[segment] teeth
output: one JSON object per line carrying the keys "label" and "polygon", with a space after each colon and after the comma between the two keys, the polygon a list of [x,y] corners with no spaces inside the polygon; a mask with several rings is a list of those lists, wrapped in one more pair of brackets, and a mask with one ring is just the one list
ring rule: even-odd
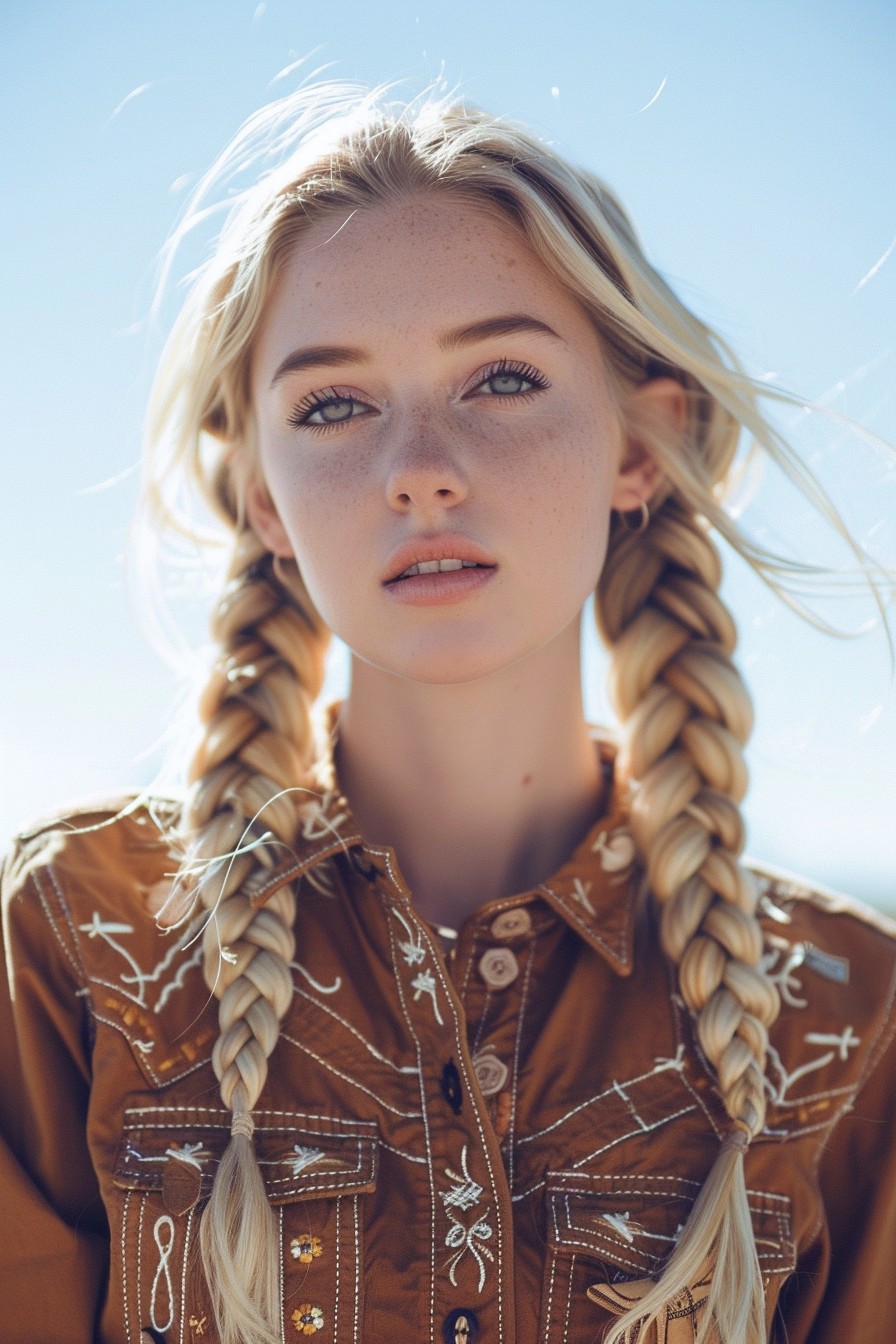
{"label": "teeth", "polygon": [[407,578],[422,574],[426,574],[455,571],[464,568],[479,567],[477,562],[462,560],[455,558],[447,558],[445,559],[421,562],[410,566],[397,577],[402,578]]}

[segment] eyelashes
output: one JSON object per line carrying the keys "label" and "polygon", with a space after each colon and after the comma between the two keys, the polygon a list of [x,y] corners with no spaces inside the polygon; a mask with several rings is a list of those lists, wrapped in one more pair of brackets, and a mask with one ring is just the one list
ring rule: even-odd
{"label": "eyelashes", "polygon": [[[487,393],[479,392],[479,395],[497,396],[502,398],[529,397],[534,391],[543,390],[550,386],[548,380],[533,365],[519,361],[501,360],[490,366],[480,375],[476,375],[478,380],[473,390],[482,388],[489,383],[505,383],[500,392],[493,388]],[[519,388],[512,390],[505,384],[523,382],[530,384],[528,389]]]}
{"label": "eyelashes", "polygon": [[[287,423],[293,428],[325,433],[375,412],[376,408],[353,393],[332,386],[309,394],[294,406],[287,417]],[[502,359],[490,364],[475,375],[475,379],[463,394],[464,400],[484,396],[494,400],[517,401],[527,399],[550,387],[550,382],[535,366],[523,361]]]}
{"label": "eyelashes", "polygon": [[[340,393],[335,387],[310,394],[295,406],[287,418],[287,423],[296,429],[303,428],[319,431],[325,431],[336,427],[358,417],[355,413],[355,408],[360,408],[365,413],[369,413],[374,409],[359,398],[347,393]],[[322,418],[316,421],[311,418],[318,413]]]}

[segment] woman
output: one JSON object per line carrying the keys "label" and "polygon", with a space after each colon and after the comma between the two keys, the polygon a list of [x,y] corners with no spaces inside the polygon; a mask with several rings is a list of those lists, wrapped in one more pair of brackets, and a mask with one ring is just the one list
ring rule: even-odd
{"label": "woman", "polygon": [[[743,426],[811,490],[811,479],[760,417],[750,379],[650,268],[613,196],[529,136],[466,108],[388,109],[312,90],[273,107],[252,126],[289,153],[236,203],[213,257],[197,277],[161,363],[150,420],[146,500],[163,526],[183,526],[176,493],[191,482],[222,519],[232,545],[227,584],[211,620],[219,655],[199,703],[203,728],[184,805],[151,799],[46,826],[21,841],[8,866],[6,931],[13,986],[5,1049],[12,1278],[3,1298],[16,1339],[273,1341],[319,1333],[322,1340],[594,1341],[878,1338],[890,1302],[892,1007],[896,946],[884,921],[742,866],[748,696],[732,660],[736,629],[721,600],[713,527],[775,584],[800,570],[748,543],[718,503]],[[624,737],[619,751],[585,724],[579,681],[579,612],[594,590]],[[323,720],[314,714],[330,630],[351,649],[351,691]],[[217,169],[217,181],[246,160],[245,135]]]}

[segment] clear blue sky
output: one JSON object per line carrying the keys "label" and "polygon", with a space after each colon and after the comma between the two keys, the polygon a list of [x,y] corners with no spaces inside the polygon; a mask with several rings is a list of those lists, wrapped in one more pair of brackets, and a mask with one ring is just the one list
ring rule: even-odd
{"label": "clear blue sky", "polygon": [[[441,75],[483,106],[525,121],[608,179],[631,209],[651,256],[689,302],[740,349],[754,372],[769,373],[896,442],[894,379],[896,115],[896,11],[890,0],[724,3],[714,0],[557,0],[550,5],[455,3],[276,0],[13,1],[3,6],[0,123],[4,128],[2,367],[0,418],[5,477],[0,832],[62,804],[151,779],[159,758],[151,752],[169,717],[177,685],[140,635],[124,592],[120,559],[133,500],[143,404],[161,334],[147,320],[157,255],[186,191],[246,115],[296,81],[277,73],[309,52],[339,78],[400,81],[412,92]],[[741,661],[757,700],[749,816],[751,853],[896,909],[896,693],[881,636],[838,644],[803,626],[731,562],[725,588],[742,628]],[[882,451],[817,416],[787,419],[796,441],[840,500],[856,532],[896,564],[896,465]],[[764,481],[746,519],[759,535],[832,556],[796,501],[771,477]],[[853,625],[868,612],[837,607],[827,614]]]}

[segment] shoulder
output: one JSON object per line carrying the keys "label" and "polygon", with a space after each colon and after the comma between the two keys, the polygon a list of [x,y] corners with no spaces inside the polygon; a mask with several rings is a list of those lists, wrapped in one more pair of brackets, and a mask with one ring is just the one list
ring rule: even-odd
{"label": "shoulder", "polygon": [[788,1117],[802,1126],[820,1125],[851,1108],[854,1098],[884,1058],[894,1056],[890,1046],[896,1031],[896,923],[882,913],[848,897],[761,864],[750,864],[760,885],[760,917],[765,937],[764,968],[777,987],[781,998],[781,1015],[772,1030],[769,1057],[770,1088],[779,1123]]}
{"label": "shoulder", "polygon": [[2,894],[4,923],[9,930],[48,923],[62,940],[66,931],[97,920],[123,919],[154,925],[150,912],[154,891],[169,880],[177,861],[171,850],[172,830],[178,807],[172,800],[120,798],[67,811],[44,820],[14,838],[3,865]]}

